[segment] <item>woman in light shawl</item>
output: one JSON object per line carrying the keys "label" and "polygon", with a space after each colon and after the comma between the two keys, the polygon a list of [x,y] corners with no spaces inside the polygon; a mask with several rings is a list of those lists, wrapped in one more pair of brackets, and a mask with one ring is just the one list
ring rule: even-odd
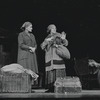
{"label": "woman in light shawl", "polygon": [[49,33],[50,33],[45,39],[41,45],[41,47],[44,51],[45,49],[45,71],[46,69],[45,82],[46,88],[49,88],[50,90],[51,86],[52,88],[55,81],[57,78],[58,77],[62,77],[62,78],[66,76],[66,72],[65,65],[63,58],[59,56],[56,52],[56,51],[59,46],[59,45],[63,45],[67,46],[68,44],[68,42],[66,38],[65,40],[66,34],[65,36],[64,32],[61,34],[57,32],[56,31],[56,26],[53,24],[52,24],[48,26],[47,31]]}

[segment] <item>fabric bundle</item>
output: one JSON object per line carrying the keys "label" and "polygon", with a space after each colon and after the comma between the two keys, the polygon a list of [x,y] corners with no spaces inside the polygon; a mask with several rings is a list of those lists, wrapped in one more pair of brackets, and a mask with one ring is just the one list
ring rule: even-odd
{"label": "fabric bundle", "polygon": [[1,72],[5,72],[16,73],[26,73],[32,76],[32,79],[33,77],[36,81],[39,76],[34,72],[32,70],[23,68],[24,67],[18,64],[8,64],[10,65],[6,65],[1,68]]}
{"label": "fabric bundle", "polygon": [[64,46],[63,45],[59,45],[57,49],[56,48],[56,53],[61,57],[65,59],[70,59],[70,53],[68,49]]}

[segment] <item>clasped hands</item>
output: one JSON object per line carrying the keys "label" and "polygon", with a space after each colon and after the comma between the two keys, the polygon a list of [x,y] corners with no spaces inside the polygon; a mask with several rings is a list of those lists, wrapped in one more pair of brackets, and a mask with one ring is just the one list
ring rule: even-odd
{"label": "clasped hands", "polygon": [[29,47],[30,50],[29,51],[33,53],[34,53],[36,48],[34,47]]}

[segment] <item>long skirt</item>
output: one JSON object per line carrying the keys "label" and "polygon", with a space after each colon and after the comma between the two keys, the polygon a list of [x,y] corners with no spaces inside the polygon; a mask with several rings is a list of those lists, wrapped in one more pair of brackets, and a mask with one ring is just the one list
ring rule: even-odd
{"label": "long skirt", "polygon": [[[29,69],[38,74],[38,67],[36,55],[34,52],[34,54],[28,53],[28,57],[26,58],[24,58],[20,60],[18,60],[18,64],[22,65],[24,68]],[[38,85],[38,78],[35,82],[32,78],[32,84],[35,88],[35,85]]]}
{"label": "long skirt", "polygon": [[20,60],[18,60],[18,63],[24,67],[24,68],[29,69],[36,73],[38,73],[38,68],[36,54],[34,53],[35,54],[28,53],[28,57],[26,58],[24,58]]}
{"label": "long skirt", "polygon": [[50,71],[46,71],[45,80],[45,88],[52,88],[54,85],[55,80],[56,82],[57,77],[59,77],[64,78],[66,75],[66,69],[65,68],[63,69],[54,69]]}

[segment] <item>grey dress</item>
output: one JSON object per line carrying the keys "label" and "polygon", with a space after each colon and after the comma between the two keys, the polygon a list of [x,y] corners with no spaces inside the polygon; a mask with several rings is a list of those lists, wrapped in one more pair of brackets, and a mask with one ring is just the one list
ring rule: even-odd
{"label": "grey dress", "polygon": [[38,73],[38,68],[36,54],[35,52],[33,53],[32,54],[29,50],[30,45],[32,47],[36,47],[37,49],[37,46],[35,38],[33,34],[31,32],[29,37],[29,34],[28,36],[26,32],[21,32],[18,37],[18,59],[17,60],[18,64],[22,65],[24,68],[30,69],[36,73]]}

